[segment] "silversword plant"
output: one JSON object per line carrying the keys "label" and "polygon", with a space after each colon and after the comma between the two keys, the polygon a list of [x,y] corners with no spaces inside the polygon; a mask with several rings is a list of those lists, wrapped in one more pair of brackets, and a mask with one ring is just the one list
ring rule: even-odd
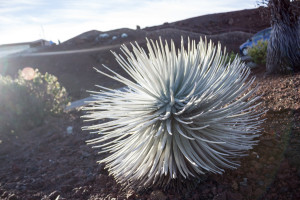
{"label": "silversword plant", "polygon": [[131,76],[132,80],[126,78],[104,66],[112,75],[99,71],[98,72],[126,85],[125,89],[119,90],[110,89],[99,86],[103,90],[94,94],[94,101],[86,107],[87,113],[84,118],[103,122],[96,125],[86,126],[83,130],[94,130],[100,137],[87,142],[101,148],[101,152],[109,153],[107,157],[99,162],[105,163],[109,172],[121,184],[134,187],[139,186],[150,187],[154,185],[166,186],[173,179],[187,179],[193,177],[200,177],[207,172],[222,174],[226,168],[235,168],[239,166],[237,158],[243,156],[256,144],[259,133],[260,117],[263,111],[255,111],[259,97],[253,97],[256,89],[249,89],[255,78],[248,79],[250,71],[238,57],[232,62],[226,62],[227,56],[222,53],[220,44],[216,47],[210,42],[201,39],[197,45],[195,41],[188,41],[186,49],[182,39],[181,48],[177,51],[172,40],[170,47],[166,41],[164,45],[161,39],[155,42],[147,40],[147,52],[137,44],[132,45],[132,53],[124,44],[121,49],[125,56],[114,54],[121,67]]}

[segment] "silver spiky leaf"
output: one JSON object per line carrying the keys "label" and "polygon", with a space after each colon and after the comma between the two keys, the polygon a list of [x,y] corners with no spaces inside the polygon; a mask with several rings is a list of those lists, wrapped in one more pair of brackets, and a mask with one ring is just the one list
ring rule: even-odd
{"label": "silver spiky leaf", "polygon": [[163,44],[161,40],[155,42],[147,40],[147,52],[137,44],[132,46],[133,54],[124,44],[121,49],[127,58],[125,59],[120,55],[114,54],[119,64],[131,77],[133,81],[118,74],[106,67],[114,76],[98,71],[107,76],[126,85],[126,89],[116,90],[106,88],[98,94],[94,95],[95,101],[85,108],[87,114],[83,117],[89,120],[103,120],[104,122],[96,125],[84,127],[85,130],[96,130],[100,137],[89,141],[90,144],[98,144],[102,152],[108,152],[109,156],[99,162],[106,164],[109,172],[120,183],[124,185],[148,187],[157,184],[164,186],[169,183],[171,179],[197,177],[208,172],[223,174],[225,168],[235,168],[239,166],[236,158],[246,155],[246,151],[250,149],[257,143],[260,122],[259,118],[262,113],[254,110],[258,97],[252,97],[256,89],[249,89],[255,78],[248,79],[250,71],[237,57],[232,63],[226,63],[227,56],[222,55],[220,44],[217,49],[213,44],[200,39],[198,44],[188,41],[187,49],[184,48],[183,40],[177,54],[173,41],[169,47],[167,43]]}

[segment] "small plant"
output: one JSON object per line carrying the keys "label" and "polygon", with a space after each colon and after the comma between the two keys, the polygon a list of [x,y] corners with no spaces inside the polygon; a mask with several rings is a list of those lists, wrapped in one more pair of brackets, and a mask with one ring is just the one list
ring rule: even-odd
{"label": "small plant", "polygon": [[34,76],[29,80],[24,76],[23,71],[19,71],[19,75],[15,80],[8,76],[6,77],[0,76],[0,89],[1,93],[0,98],[0,131],[11,132],[23,129],[29,129],[41,125],[46,115],[58,115],[62,113],[65,106],[69,101],[65,88],[60,85],[55,76],[47,73],[43,75],[37,70],[33,70]]}
{"label": "small plant", "polygon": [[239,54],[238,54],[233,51],[231,51],[226,58],[225,64],[226,62],[226,64],[230,62],[230,63],[233,62],[236,58],[237,56],[239,58],[240,57]]}
{"label": "small plant", "polygon": [[265,65],[266,63],[267,50],[268,42],[266,41],[258,41],[257,45],[256,45],[251,48],[249,48],[248,53],[249,55],[253,60],[256,64],[261,64]]}

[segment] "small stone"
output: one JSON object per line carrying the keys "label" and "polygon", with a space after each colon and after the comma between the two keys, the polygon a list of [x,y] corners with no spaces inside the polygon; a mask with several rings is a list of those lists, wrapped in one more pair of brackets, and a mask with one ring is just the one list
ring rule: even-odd
{"label": "small stone", "polygon": [[234,181],[232,185],[231,185],[234,190],[238,190],[238,185],[236,181]]}
{"label": "small stone", "polygon": [[264,191],[261,189],[259,188],[255,190],[254,194],[256,197],[260,197],[263,193]]}
{"label": "small stone", "polygon": [[210,191],[211,190],[207,188],[203,190],[202,191],[203,194],[208,194]]}
{"label": "small stone", "polygon": [[273,162],[275,159],[273,156],[269,158],[269,162]]}
{"label": "small stone", "polygon": [[226,193],[227,192],[224,192],[220,193],[215,196],[214,196],[213,200],[227,200]]}
{"label": "small stone", "polygon": [[[200,199],[200,196],[197,192],[195,195],[194,193],[192,199]],[[172,199],[171,197],[170,199]]]}
{"label": "small stone", "polygon": [[136,195],[134,190],[132,189],[128,190],[128,191],[126,195],[126,198],[129,199],[135,199],[135,197]]}
{"label": "small stone", "polygon": [[218,194],[223,192],[225,187],[224,185],[218,185],[217,192]]}
{"label": "small stone", "polygon": [[40,189],[40,188],[44,187],[44,183],[45,184],[42,179],[38,178],[34,180],[29,186],[31,189],[36,190]]}
{"label": "small stone", "polygon": [[[245,62],[249,62],[252,61],[252,57],[251,57],[247,55],[248,56],[243,56],[242,55],[241,60]],[[251,153],[255,153],[257,152],[253,152]]]}
{"label": "small stone", "polygon": [[106,188],[111,188],[112,184],[111,182],[107,182],[106,184]]}
{"label": "small stone", "polygon": [[239,192],[242,194],[247,194],[247,196],[251,196],[253,191],[252,192],[252,187],[250,186],[240,186]]}
{"label": "small stone", "polygon": [[153,191],[150,195],[150,199],[153,200],[166,200],[167,198],[167,197],[163,192],[159,190],[157,190]]}
{"label": "small stone", "polygon": [[106,190],[107,189],[103,188],[100,190],[103,195],[106,191]]}
{"label": "small stone", "polygon": [[283,174],[279,174],[278,177],[281,181],[284,180],[288,179],[289,175],[290,174],[285,173],[281,173]]}
{"label": "small stone", "polygon": [[234,200],[242,200],[243,198],[244,197],[240,194],[239,193],[227,192],[227,199]]}
{"label": "small stone", "polygon": [[23,191],[27,190],[27,189],[26,185],[22,185],[21,187],[20,185],[20,190]]}
{"label": "small stone", "polygon": [[264,186],[264,181],[260,180],[258,180],[257,183],[258,185],[263,186]]}
{"label": "small stone", "polygon": [[253,69],[259,66],[255,63],[253,62],[248,62],[246,65],[251,69]]}
{"label": "small stone", "polygon": [[64,185],[62,186],[61,187],[61,191],[66,193],[67,192],[71,191],[72,189],[73,188],[69,185]]}
{"label": "small stone", "polygon": [[279,189],[279,193],[285,193],[290,189],[287,187],[282,187]]}
{"label": "small stone", "polygon": [[217,193],[217,188],[215,187],[213,187],[212,190],[213,195],[216,195]]}
{"label": "small stone", "polygon": [[39,192],[37,193],[36,193],[30,198],[33,200],[39,200],[43,199],[43,196],[47,197],[44,195],[42,194],[44,193]]}
{"label": "small stone", "polygon": [[67,134],[72,134],[73,132],[73,127],[72,126],[68,126],[66,130],[67,130]]}
{"label": "small stone", "polygon": [[243,180],[244,181],[240,182],[240,186],[244,186],[247,187],[247,178],[243,178]]}
{"label": "small stone", "polygon": [[190,199],[191,195],[190,192],[185,192],[185,196],[184,194],[185,199]]}
{"label": "small stone", "polygon": [[263,168],[263,165],[257,162],[254,164],[254,168],[257,170],[261,170],[259,169]]}

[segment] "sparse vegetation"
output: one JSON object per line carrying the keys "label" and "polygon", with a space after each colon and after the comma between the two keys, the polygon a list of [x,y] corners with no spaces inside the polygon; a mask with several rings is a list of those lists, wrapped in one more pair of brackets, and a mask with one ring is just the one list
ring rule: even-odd
{"label": "sparse vegetation", "polygon": [[238,54],[233,51],[231,51],[228,55],[227,60],[226,58],[226,63],[232,62],[236,57],[239,57],[239,54]]}
{"label": "sparse vegetation", "polygon": [[251,48],[249,48],[248,53],[249,55],[253,60],[256,64],[261,64],[265,65],[266,63],[267,50],[268,42],[266,41],[258,41],[257,45],[256,45]]}
{"label": "sparse vegetation", "polygon": [[65,106],[69,101],[66,90],[60,84],[55,76],[47,73],[42,74],[36,69],[34,72],[34,77],[30,80],[25,79],[20,70],[18,76],[15,80],[10,77],[0,76],[0,89],[1,93],[0,98],[0,129],[1,133],[6,132],[13,132],[22,129],[30,129],[43,123],[45,116],[50,115],[58,115],[62,113]]}

